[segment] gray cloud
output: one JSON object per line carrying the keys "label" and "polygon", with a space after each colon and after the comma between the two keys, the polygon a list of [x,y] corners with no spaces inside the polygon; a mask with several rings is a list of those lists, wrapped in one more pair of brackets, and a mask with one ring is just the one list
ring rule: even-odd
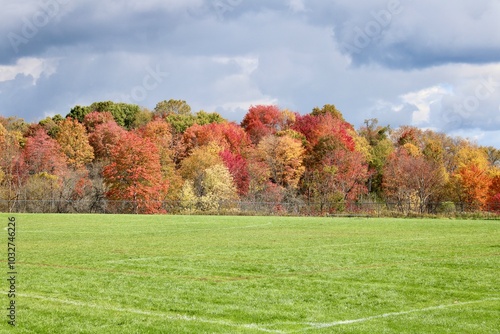
{"label": "gray cloud", "polygon": [[[343,14],[336,17],[335,38],[345,53],[352,57],[354,63],[358,65],[373,63],[379,63],[386,67],[409,69],[443,65],[449,63],[465,63],[484,64],[500,61],[500,34],[495,27],[500,10],[500,2],[493,0],[442,2],[426,0],[417,2],[405,0],[383,0],[371,2],[362,7],[340,3],[337,12]],[[356,1],[357,6],[364,1]]]}
{"label": "gray cloud", "polygon": [[[359,127],[366,118],[380,118],[380,123],[393,125],[412,124],[460,134],[474,131],[476,137],[485,142],[492,136],[477,136],[478,130],[487,133],[499,127],[500,88],[477,92],[482,80],[490,78],[500,82],[499,50],[500,38],[496,25],[500,3],[494,0],[458,1],[449,4],[426,0],[415,2],[405,0],[311,1],[291,0],[258,1],[236,0],[161,0],[109,2],[95,1],[35,0],[2,4],[0,36],[0,115],[20,115],[31,122],[58,113],[65,115],[73,105],[108,99],[133,103],[152,108],[161,100],[175,98],[186,99],[195,110],[218,111],[230,119],[240,120],[251,104],[274,103],[305,114],[314,107],[334,102],[348,120]],[[152,72],[161,73],[159,80]]]}

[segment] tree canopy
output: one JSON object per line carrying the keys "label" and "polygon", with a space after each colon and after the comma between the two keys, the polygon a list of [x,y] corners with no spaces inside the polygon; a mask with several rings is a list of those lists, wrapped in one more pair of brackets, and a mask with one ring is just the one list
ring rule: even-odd
{"label": "tree canopy", "polygon": [[349,203],[366,201],[394,203],[407,212],[425,212],[433,203],[450,202],[461,203],[472,210],[482,210],[500,206],[500,150],[493,147],[482,147],[468,140],[410,126],[395,128],[379,124],[377,119],[369,119],[358,129],[346,121],[341,111],[332,104],[314,108],[310,113],[301,113],[271,105],[251,106],[240,124],[228,121],[215,112],[193,111],[186,101],[170,99],[158,103],[153,111],[131,104],[104,101],[72,108],[65,119],[58,115],[30,124],[16,117],[0,118],[0,198],[12,206],[16,200],[42,198],[44,193],[53,198],[64,199],[75,211],[82,206],[92,210],[104,200],[118,212],[145,213],[165,213],[164,201],[179,201],[181,207],[208,211],[220,208],[221,203],[238,200],[307,203],[322,213],[325,207],[336,211]]}

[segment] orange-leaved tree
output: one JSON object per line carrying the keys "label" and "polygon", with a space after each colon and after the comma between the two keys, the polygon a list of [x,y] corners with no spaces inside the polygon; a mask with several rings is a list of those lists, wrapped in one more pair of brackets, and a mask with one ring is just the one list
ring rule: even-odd
{"label": "orange-leaved tree", "polygon": [[489,197],[487,201],[487,210],[491,211],[500,212],[500,168],[496,167],[492,167],[491,177],[491,181],[489,191]]}
{"label": "orange-leaved tree", "polygon": [[191,151],[197,147],[207,145],[210,143],[214,142],[224,150],[228,150],[237,154],[242,154],[247,150],[250,145],[250,140],[247,134],[241,127],[234,123],[230,122],[225,122],[223,123],[214,123],[203,125],[196,124],[187,129],[183,135],[182,142],[185,156],[189,155]]}
{"label": "orange-leaved tree", "polygon": [[490,165],[486,153],[481,149],[473,145],[468,144],[463,146],[456,154],[455,159],[457,167],[452,176],[451,180],[451,185],[459,202],[461,202],[466,205],[468,210],[476,210],[486,205],[490,189],[490,185],[492,180],[489,173]]}
{"label": "orange-leaved tree", "polygon": [[462,203],[466,204],[469,210],[475,210],[485,206],[488,199],[488,195],[491,183],[491,179],[486,170],[482,169],[477,163],[472,163],[462,166],[461,166],[458,171],[453,175],[456,182],[459,198]]}
{"label": "orange-leaved tree", "polygon": [[160,160],[160,156],[157,147],[152,143],[150,139],[143,138],[133,132],[125,132],[111,151],[111,163],[104,168],[103,173],[105,181],[109,188],[106,194],[107,198],[116,201],[125,201],[125,205],[121,206],[124,212],[153,214],[166,212],[162,209],[162,202],[165,198],[168,188],[168,181],[162,177]]}

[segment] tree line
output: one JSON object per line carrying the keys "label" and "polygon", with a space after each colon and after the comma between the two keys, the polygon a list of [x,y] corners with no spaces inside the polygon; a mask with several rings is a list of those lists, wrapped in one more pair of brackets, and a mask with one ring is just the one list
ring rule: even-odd
{"label": "tree line", "polygon": [[368,120],[356,130],[333,104],[319,107],[304,115],[273,105],[251,106],[240,124],[226,120],[218,114],[201,111],[194,113],[184,100],[160,101],[152,111],[132,104],[108,102],[97,102],[87,106],[76,106],[64,117],[57,115],[32,124],[16,117],[0,118],[0,210],[11,210],[18,201],[39,201],[53,199],[71,206],[73,211],[97,211],[105,200],[119,212],[152,214],[165,212],[164,201],[176,202],[182,208],[194,208],[198,211],[217,210],[221,204],[240,200],[256,202],[304,202],[321,212],[326,208],[340,211],[346,203],[360,201],[389,201],[396,203],[409,212],[424,212],[431,203],[454,202],[464,203],[473,211],[500,207],[500,151],[493,147],[482,147],[465,139],[410,126],[403,126],[396,129],[380,125],[376,119]]}

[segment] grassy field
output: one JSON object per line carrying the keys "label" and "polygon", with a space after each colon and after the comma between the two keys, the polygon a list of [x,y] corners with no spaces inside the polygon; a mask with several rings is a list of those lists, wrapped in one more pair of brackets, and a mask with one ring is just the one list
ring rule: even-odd
{"label": "grassy field", "polygon": [[[17,224],[16,249],[17,274],[16,289],[17,325],[14,331],[7,323],[7,293],[1,298],[3,312],[0,333],[320,333],[500,333],[500,221],[364,219],[356,218],[215,217],[185,216],[49,215],[16,214]],[[7,255],[5,250],[1,259],[3,265],[2,290],[7,291]],[[7,249],[7,230],[3,229],[3,248]],[[7,226],[8,214],[0,214],[3,226]]]}

